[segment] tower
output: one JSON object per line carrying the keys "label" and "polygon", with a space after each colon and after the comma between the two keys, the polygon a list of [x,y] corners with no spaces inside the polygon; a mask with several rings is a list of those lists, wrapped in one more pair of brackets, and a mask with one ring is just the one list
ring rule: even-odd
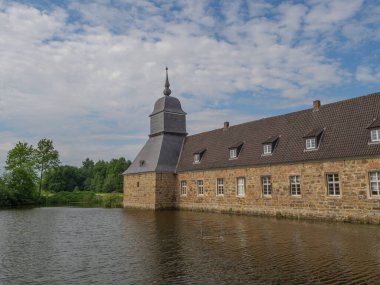
{"label": "tower", "polygon": [[163,92],[164,96],[160,98],[155,102],[153,112],[149,115],[150,119],[150,131],[149,138],[128,169],[123,173],[124,177],[124,205],[128,207],[151,208],[151,209],[175,207],[176,197],[176,182],[175,171],[183,142],[186,136],[186,114],[182,109],[180,101],[171,95],[168,73],[168,68],[166,68],[166,73],[165,88]]}

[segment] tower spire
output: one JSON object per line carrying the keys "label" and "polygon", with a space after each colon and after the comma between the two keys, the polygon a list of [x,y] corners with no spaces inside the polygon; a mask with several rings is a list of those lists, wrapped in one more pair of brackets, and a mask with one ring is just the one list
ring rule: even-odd
{"label": "tower spire", "polygon": [[168,67],[166,67],[166,77],[165,88],[163,92],[163,93],[165,96],[169,96],[171,94],[171,90],[169,88],[170,86],[168,78]]}

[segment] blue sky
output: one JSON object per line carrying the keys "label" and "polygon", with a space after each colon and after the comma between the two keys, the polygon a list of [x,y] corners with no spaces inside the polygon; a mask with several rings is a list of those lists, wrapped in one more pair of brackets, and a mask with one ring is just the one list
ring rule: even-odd
{"label": "blue sky", "polygon": [[146,140],[149,132],[149,116],[155,102],[162,94],[166,65],[168,66],[172,95],[179,98],[187,115],[188,130],[190,134],[221,127],[228,120],[232,125],[264,117],[310,108],[314,99],[320,99],[323,104],[380,91],[380,4],[378,0],[242,1],[167,1],[132,0],[64,1],[30,0],[10,1],[0,0],[0,166],[4,162],[7,153],[20,139],[34,144],[42,137],[52,138],[64,164],[80,165],[86,157],[106,160],[123,156],[132,160]]}

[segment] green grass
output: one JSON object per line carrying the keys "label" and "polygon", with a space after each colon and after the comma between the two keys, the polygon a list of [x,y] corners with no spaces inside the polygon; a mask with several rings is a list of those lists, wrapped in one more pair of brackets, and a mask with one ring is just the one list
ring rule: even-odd
{"label": "green grass", "polygon": [[89,207],[98,207],[115,208],[119,208],[123,207],[123,193],[96,193],[88,191],[76,191],[74,192],[56,192],[58,193],[43,192],[41,199],[41,203],[47,205],[77,205]]}

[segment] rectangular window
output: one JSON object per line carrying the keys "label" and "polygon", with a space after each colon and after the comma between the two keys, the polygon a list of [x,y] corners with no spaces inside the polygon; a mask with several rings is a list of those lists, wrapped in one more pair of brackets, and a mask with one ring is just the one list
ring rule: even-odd
{"label": "rectangular window", "polygon": [[375,196],[379,197],[380,195],[380,172],[371,172],[369,173],[370,181],[370,192],[371,196]]}
{"label": "rectangular window", "polygon": [[376,130],[371,130],[371,141],[374,142],[380,142],[380,130],[378,129]]}
{"label": "rectangular window", "polygon": [[306,149],[315,149],[316,147],[316,139],[314,138],[308,138],[310,139],[306,139]]}
{"label": "rectangular window", "polygon": [[271,176],[263,176],[262,179],[262,183],[263,195],[266,196],[270,196],[272,193],[272,187],[271,180]]}
{"label": "rectangular window", "polygon": [[194,154],[194,163],[199,163],[200,161],[200,154]]}
{"label": "rectangular window", "polygon": [[186,180],[182,180],[181,183],[181,195],[186,195],[187,193],[187,184]]}
{"label": "rectangular window", "polygon": [[230,150],[230,158],[236,158],[237,156],[237,149],[235,148],[231,149]]}
{"label": "rectangular window", "polygon": [[223,178],[217,178],[217,195],[224,195],[224,191]]}
{"label": "rectangular window", "polygon": [[245,178],[243,177],[238,177],[237,180],[237,196],[245,196]]}
{"label": "rectangular window", "polygon": [[270,144],[264,144],[263,149],[263,153],[266,154],[271,154],[272,152],[272,145]]}
{"label": "rectangular window", "polygon": [[299,196],[301,195],[300,180],[300,176],[296,175],[294,176],[290,176],[290,194],[293,196]]}
{"label": "rectangular window", "polygon": [[340,196],[340,190],[339,179],[339,175],[337,174],[328,174],[326,175],[327,185],[328,195],[331,196]]}
{"label": "rectangular window", "polygon": [[203,187],[203,180],[197,180],[197,183],[198,195],[202,195],[204,194]]}

